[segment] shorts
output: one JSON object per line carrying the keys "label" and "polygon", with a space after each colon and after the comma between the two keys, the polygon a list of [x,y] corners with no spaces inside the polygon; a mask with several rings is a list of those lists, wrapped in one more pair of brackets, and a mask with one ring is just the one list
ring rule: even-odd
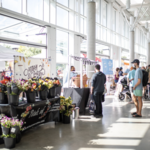
{"label": "shorts", "polygon": [[142,97],[142,90],[134,90],[133,93],[136,97]]}
{"label": "shorts", "polygon": [[129,89],[131,94],[133,94],[133,87],[130,86]]}
{"label": "shorts", "polygon": [[115,83],[118,83],[118,81],[119,80],[115,79]]}

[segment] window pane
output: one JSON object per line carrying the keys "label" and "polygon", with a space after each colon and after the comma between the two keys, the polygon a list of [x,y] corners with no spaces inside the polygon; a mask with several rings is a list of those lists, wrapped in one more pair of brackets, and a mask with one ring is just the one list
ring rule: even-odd
{"label": "window pane", "polygon": [[66,32],[61,31],[57,30],[57,38],[56,43],[57,41],[56,50],[56,60],[57,62],[66,63],[68,62],[68,33]]}
{"label": "window pane", "polygon": [[29,16],[39,19],[43,20],[43,0],[27,0],[27,11]]}
{"label": "window pane", "polygon": [[56,64],[56,66],[57,76],[62,86],[63,86],[63,81],[64,73],[66,72],[64,72],[66,69],[67,65],[65,64]]}
{"label": "window pane", "polygon": [[96,54],[109,55],[109,47],[107,46],[96,43]]}
{"label": "window pane", "polygon": [[65,10],[59,7],[57,7],[57,25],[65,28],[68,28],[68,11]]}
{"label": "window pane", "polygon": [[83,16],[84,4],[83,0],[80,0],[80,14],[82,14]]}
{"label": "window pane", "polygon": [[15,11],[21,13],[21,0],[2,0],[2,7],[3,7],[7,9],[11,9],[9,10]]}
{"label": "window pane", "polygon": [[83,35],[83,32],[84,20],[85,19],[81,18],[80,21],[81,26],[80,31]]}
{"label": "window pane", "polygon": [[44,21],[49,22],[49,14],[50,16],[49,9],[50,5],[49,0],[44,0]]}
{"label": "window pane", "polygon": [[107,4],[104,3],[102,9],[102,23],[105,27],[107,24]]}
{"label": "window pane", "polygon": [[57,0],[57,2],[67,7],[68,7],[68,0]]}
{"label": "window pane", "polygon": [[75,0],[75,11],[78,12],[78,2],[79,4],[78,0]]}

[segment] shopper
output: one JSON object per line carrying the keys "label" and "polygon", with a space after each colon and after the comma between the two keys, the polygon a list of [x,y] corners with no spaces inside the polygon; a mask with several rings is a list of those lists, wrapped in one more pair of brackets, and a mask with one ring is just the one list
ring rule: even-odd
{"label": "shopper", "polygon": [[115,79],[115,83],[118,83],[119,77],[119,68],[116,68]]}
{"label": "shopper", "polygon": [[143,84],[142,86],[143,75],[142,71],[139,67],[140,61],[137,59],[136,59],[132,62],[134,65],[134,66],[136,69],[135,75],[133,83],[133,100],[136,107],[136,109],[137,111],[133,113],[132,112],[133,117],[142,117],[142,114],[141,114],[143,102],[142,101],[142,94]]}
{"label": "shopper", "polygon": [[131,95],[132,101],[131,100],[130,104],[134,104],[133,97],[133,80],[135,76],[135,72],[136,68],[135,67],[131,67],[130,70],[130,71],[127,76],[127,82],[128,82]]}
{"label": "shopper", "polygon": [[[72,66],[70,68],[70,79],[72,79],[72,77],[76,77],[77,75],[77,73],[75,73],[75,68],[76,67]],[[66,85],[68,82],[67,83],[68,79],[68,72],[65,72],[63,80],[63,84],[65,88],[67,85]],[[70,82],[70,81],[69,80],[69,82]]]}
{"label": "shopper", "polygon": [[123,68],[121,66],[120,69],[119,76],[123,76],[123,70],[122,72]]}
{"label": "shopper", "polygon": [[104,87],[105,89],[104,85],[106,82],[106,78],[105,74],[100,71],[100,66],[98,63],[95,67],[95,72],[97,72],[93,75],[91,83],[91,94],[92,94],[96,105],[95,116],[97,117],[101,117],[103,116],[102,109],[102,96],[104,92]]}
{"label": "shopper", "polygon": [[147,69],[149,80],[148,80],[150,84],[150,65],[148,65]]}

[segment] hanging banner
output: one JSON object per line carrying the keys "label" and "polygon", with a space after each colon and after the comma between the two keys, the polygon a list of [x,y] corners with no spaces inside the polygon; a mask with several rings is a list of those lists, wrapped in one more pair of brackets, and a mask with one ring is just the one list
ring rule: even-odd
{"label": "hanging banner", "polygon": [[113,75],[113,60],[109,59],[102,59],[102,61],[103,73],[106,75]]}
{"label": "hanging banner", "polygon": [[27,58],[19,56],[14,56],[14,79],[28,79],[32,78],[36,76],[41,77],[50,77],[50,65],[47,59],[41,59],[31,58]]}

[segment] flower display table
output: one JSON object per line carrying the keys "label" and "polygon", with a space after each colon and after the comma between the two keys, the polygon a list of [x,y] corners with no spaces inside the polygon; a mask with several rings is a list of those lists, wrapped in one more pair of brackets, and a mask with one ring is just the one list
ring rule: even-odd
{"label": "flower display table", "polygon": [[[25,101],[19,102],[19,104],[18,106],[14,106],[7,104],[0,104],[0,115],[3,114],[9,117],[11,117],[16,118],[25,122],[25,123],[23,126],[23,131],[28,129],[29,128],[41,123],[47,122],[51,120],[58,120],[59,122],[59,109],[60,99],[61,98],[57,97],[56,98],[44,100],[36,99],[35,103],[27,103],[27,101]],[[57,116],[56,113],[54,118],[53,113],[57,111]],[[1,130],[0,132],[1,134]]]}
{"label": "flower display table", "polygon": [[73,103],[75,103],[77,108],[78,106],[80,109],[80,114],[84,115],[85,113],[85,109],[87,105],[89,98],[90,92],[90,88],[64,88],[64,95],[65,97],[69,97],[69,96],[73,99]]}

